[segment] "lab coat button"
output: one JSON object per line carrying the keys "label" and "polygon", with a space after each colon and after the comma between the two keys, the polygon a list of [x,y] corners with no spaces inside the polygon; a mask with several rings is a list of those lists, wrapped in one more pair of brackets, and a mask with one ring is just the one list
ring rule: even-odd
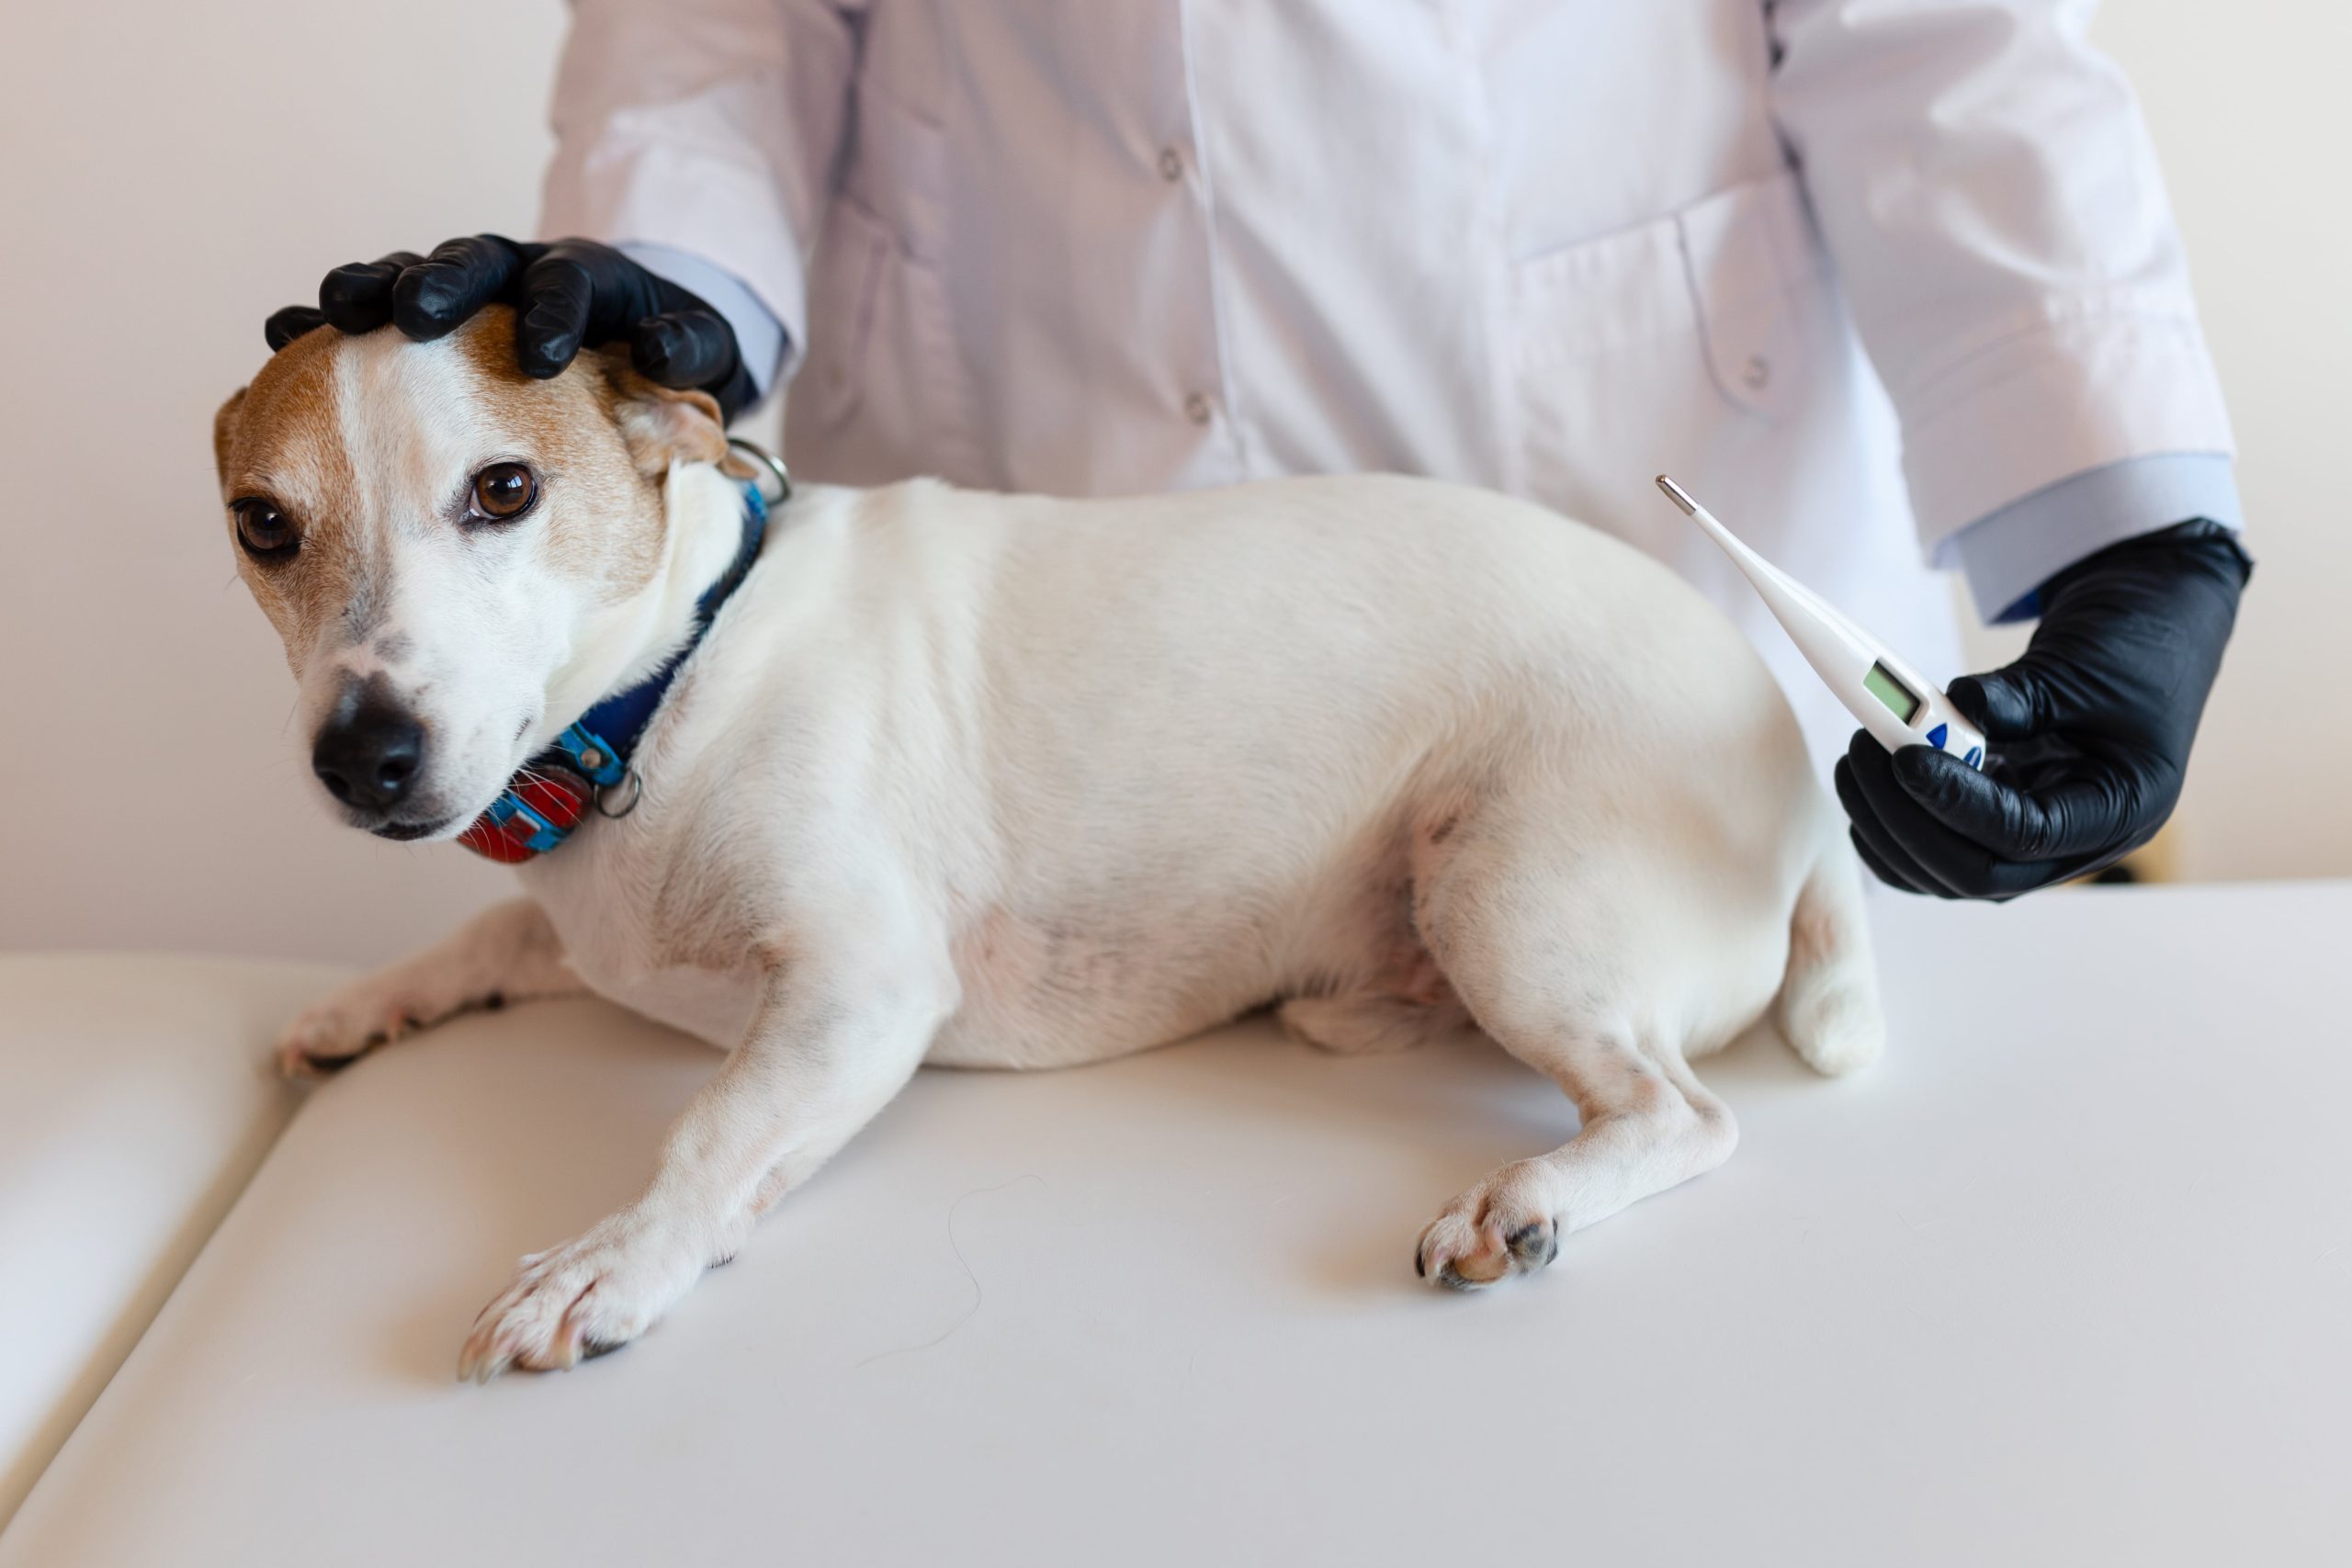
{"label": "lab coat button", "polygon": [[1213,409],[1207,398],[1197,392],[1187,396],[1183,405],[1186,417],[1196,425],[1207,425],[1213,417]]}
{"label": "lab coat button", "polygon": [[1184,164],[1182,156],[1173,146],[1162,149],[1159,156],[1158,166],[1162,177],[1170,183],[1179,182],[1183,177]]}
{"label": "lab coat button", "polygon": [[1749,356],[1744,368],[1742,379],[1750,389],[1761,390],[1768,383],[1770,377],[1770,367],[1769,360],[1760,354]]}

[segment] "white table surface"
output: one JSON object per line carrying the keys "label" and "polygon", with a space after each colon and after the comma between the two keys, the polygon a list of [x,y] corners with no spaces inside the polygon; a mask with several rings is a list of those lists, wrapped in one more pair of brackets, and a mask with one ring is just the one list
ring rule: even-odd
{"label": "white table surface", "polygon": [[0,953],[0,1524],[2,1528],[138,1340],[180,1276],[261,1163],[298,1101],[268,1065],[264,1046],[281,1021],[338,976],[324,964],[59,953]]}
{"label": "white table surface", "polygon": [[107,1565],[1416,1562],[1491,1558],[1596,1563],[2302,1563],[2352,1554],[2352,1071],[2342,1013],[2352,885],[2050,895],[2001,909],[1883,900],[1878,921],[1894,1037],[1886,1061],[1855,1080],[1824,1082],[1761,1035],[1702,1067],[1742,1120],[1742,1147],[1724,1169],[1571,1238],[1545,1275],[1476,1297],[1429,1292],[1410,1275],[1413,1237],[1439,1203],[1496,1162],[1555,1145],[1574,1124],[1559,1094],[1490,1048],[1338,1060],[1248,1026],[1113,1066],[1037,1077],[930,1073],[641,1343],[568,1374],[461,1387],[450,1376],[467,1325],[519,1254],[580,1229],[632,1191],[664,1125],[717,1057],[592,1003],[549,1005],[467,1022],[375,1057],[317,1093],[0,1544],[6,1568]]}

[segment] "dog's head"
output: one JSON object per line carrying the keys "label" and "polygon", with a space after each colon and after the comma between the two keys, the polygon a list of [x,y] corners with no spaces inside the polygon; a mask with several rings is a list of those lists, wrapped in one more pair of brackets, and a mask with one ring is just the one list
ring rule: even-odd
{"label": "dog's head", "polygon": [[707,395],[659,389],[613,357],[585,352],[560,377],[534,381],[515,368],[512,310],[497,306],[437,343],[414,344],[390,328],[359,337],[320,327],[287,344],[215,417],[215,454],[239,572],[278,632],[300,686],[299,733],[320,783],[348,823],[395,840],[454,837],[493,801],[519,765],[601,694],[640,648],[672,556],[668,501],[679,465],[723,463],[727,449],[718,408]]}

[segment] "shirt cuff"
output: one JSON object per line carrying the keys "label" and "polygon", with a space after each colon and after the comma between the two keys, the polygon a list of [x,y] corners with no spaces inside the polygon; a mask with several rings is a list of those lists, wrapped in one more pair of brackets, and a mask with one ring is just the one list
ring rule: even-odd
{"label": "shirt cuff", "polygon": [[735,336],[739,354],[753,382],[758,399],[763,400],[775,385],[788,345],[783,325],[745,285],[728,272],[690,253],[650,243],[623,242],[615,247],[644,268],[698,296],[728,322]]}
{"label": "shirt cuff", "polygon": [[2216,451],[2147,455],[2088,469],[2042,488],[1973,523],[1943,541],[1934,556],[1938,568],[1962,568],[1979,612],[1990,625],[2029,619],[2039,613],[2039,586],[2069,565],[2115,543],[2194,519],[2203,518],[2237,530],[2243,526],[2243,513],[2231,457]]}

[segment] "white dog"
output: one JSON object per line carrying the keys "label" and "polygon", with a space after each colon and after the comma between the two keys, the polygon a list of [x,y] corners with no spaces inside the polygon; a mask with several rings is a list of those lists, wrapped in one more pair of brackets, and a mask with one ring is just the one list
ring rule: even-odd
{"label": "white dog", "polygon": [[[792,495],[752,555],[745,490],[709,399],[658,389],[595,354],[544,383],[514,371],[509,313],[494,310],[439,344],[314,331],[283,349],[217,418],[216,454],[244,580],[284,638],[316,771],[351,824],[395,840],[466,840],[508,859],[587,791],[548,764],[568,726],[690,650],[622,769],[574,729],[566,767],[607,781],[573,836],[521,866],[525,890],[423,955],[348,987],[291,1025],[281,1052],[289,1071],[336,1062],[462,1010],[588,988],[730,1050],[674,1129],[641,1198],[522,1268],[476,1324],[459,1375],[561,1366],[639,1334],[888,1101],[923,1062],[1032,1068],[1099,1060],[1170,1042],[1270,1002],[1294,1033],[1339,1051],[1385,1049],[1471,1023],[1562,1085],[1583,1118],[1567,1145],[1502,1167],[1444,1206],[1419,1240],[1417,1271],[1463,1288],[1548,1264],[1562,1235],[1722,1162],[1735,1122],[1685,1066],[1777,1006],[1781,1032],[1816,1069],[1842,1073],[1874,1057],[1883,1033],[1854,858],[1774,682],[1736,630],[1658,564],[1593,531],[1497,495],[1394,478],[1302,479],[1167,497],[1082,502],[968,493],[931,481]],[[698,600],[741,581],[699,637]]]}

